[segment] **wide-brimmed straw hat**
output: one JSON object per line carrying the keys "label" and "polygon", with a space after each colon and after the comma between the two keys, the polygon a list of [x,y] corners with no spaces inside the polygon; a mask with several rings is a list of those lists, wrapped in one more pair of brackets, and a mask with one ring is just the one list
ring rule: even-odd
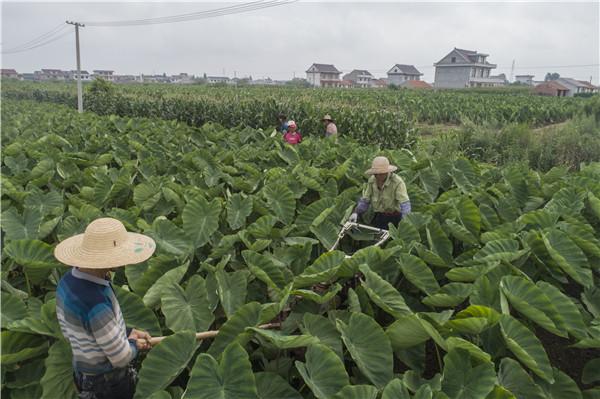
{"label": "wide-brimmed straw hat", "polygon": [[114,268],[139,263],[145,261],[154,253],[156,246],[153,239],[141,234],[128,232],[120,221],[112,218],[99,218],[90,223],[83,234],[79,234],[66,239],[58,244],[54,251],[54,257],[63,264],[85,268],[96,269]]}
{"label": "wide-brimmed straw hat", "polygon": [[325,115],[322,119],[322,121],[329,121],[334,122],[334,121],[328,113],[327,115]]}
{"label": "wide-brimmed straw hat", "polygon": [[397,170],[397,166],[391,165],[387,157],[382,156],[378,156],[373,159],[371,168],[364,172],[368,175],[380,174],[393,172]]}
{"label": "wide-brimmed straw hat", "polygon": [[297,127],[296,122],[294,120],[290,120],[287,122],[287,126],[290,127]]}

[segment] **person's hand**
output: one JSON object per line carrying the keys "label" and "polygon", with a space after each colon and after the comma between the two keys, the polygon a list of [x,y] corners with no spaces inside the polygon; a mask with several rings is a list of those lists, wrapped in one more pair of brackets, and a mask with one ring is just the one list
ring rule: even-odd
{"label": "person's hand", "polygon": [[349,222],[356,223],[358,219],[358,214],[355,212],[351,214],[348,220]]}
{"label": "person's hand", "polygon": [[139,330],[133,329],[132,330],[128,338],[136,340],[136,346],[138,350],[148,350],[152,347],[150,342],[151,336],[147,332]]}

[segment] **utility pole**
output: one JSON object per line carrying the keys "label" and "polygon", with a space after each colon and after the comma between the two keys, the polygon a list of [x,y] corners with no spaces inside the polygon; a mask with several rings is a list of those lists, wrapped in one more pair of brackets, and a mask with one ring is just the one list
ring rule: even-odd
{"label": "utility pole", "polygon": [[510,82],[512,83],[513,81],[515,65],[515,61],[513,58],[512,64],[510,76]]}
{"label": "utility pole", "polygon": [[81,80],[81,70],[80,55],[79,32],[79,27],[83,27],[86,25],[76,22],[70,21],[66,21],[67,24],[75,25],[76,45],[76,51],[77,73],[77,84],[78,106],[78,112],[81,113],[83,112],[82,83]]}

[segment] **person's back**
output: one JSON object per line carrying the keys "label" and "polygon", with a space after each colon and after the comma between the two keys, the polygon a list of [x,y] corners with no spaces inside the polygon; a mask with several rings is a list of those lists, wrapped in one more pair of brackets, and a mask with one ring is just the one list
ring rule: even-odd
{"label": "person's back", "polygon": [[128,342],[126,328],[118,302],[108,281],[82,272],[74,268],[67,272],[59,282],[56,293],[56,306],[57,316],[63,335],[69,340],[72,349],[74,371],[90,375],[102,374],[111,371],[117,367],[125,367],[136,356],[137,350],[134,342]]}

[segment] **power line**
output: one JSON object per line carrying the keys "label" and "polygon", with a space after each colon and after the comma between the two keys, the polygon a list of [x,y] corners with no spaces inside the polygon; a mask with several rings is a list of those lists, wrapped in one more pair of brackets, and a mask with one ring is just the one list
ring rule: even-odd
{"label": "power line", "polygon": [[61,34],[48,39],[39,43],[30,46],[15,50],[2,51],[2,54],[12,54],[29,51],[49,44],[58,40],[70,34],[70,30],[67,30]]}
{"label": "power line", "polygon": [[149,25],[154,24],[159,24],[181,22],[210,18],[235,14],[263,9],[293,3],[299,0],[271,0],[267,1],[261,0],[257,1],[209,10],[191,13],[162,17],[151,18],[132,20],[112,21],[82,22],[87,26],[103,26],[108,27]]}
{"label": "power line", "polygon": [[53,36],[57,35],[60,31],[65,30],[67,27],[62,23],[53,28],[49,31],[29,41],[16,46],[10,48],[6,50],[3,50],[3,52],[16,52],[28,47],[34,46],[48,39]]}

